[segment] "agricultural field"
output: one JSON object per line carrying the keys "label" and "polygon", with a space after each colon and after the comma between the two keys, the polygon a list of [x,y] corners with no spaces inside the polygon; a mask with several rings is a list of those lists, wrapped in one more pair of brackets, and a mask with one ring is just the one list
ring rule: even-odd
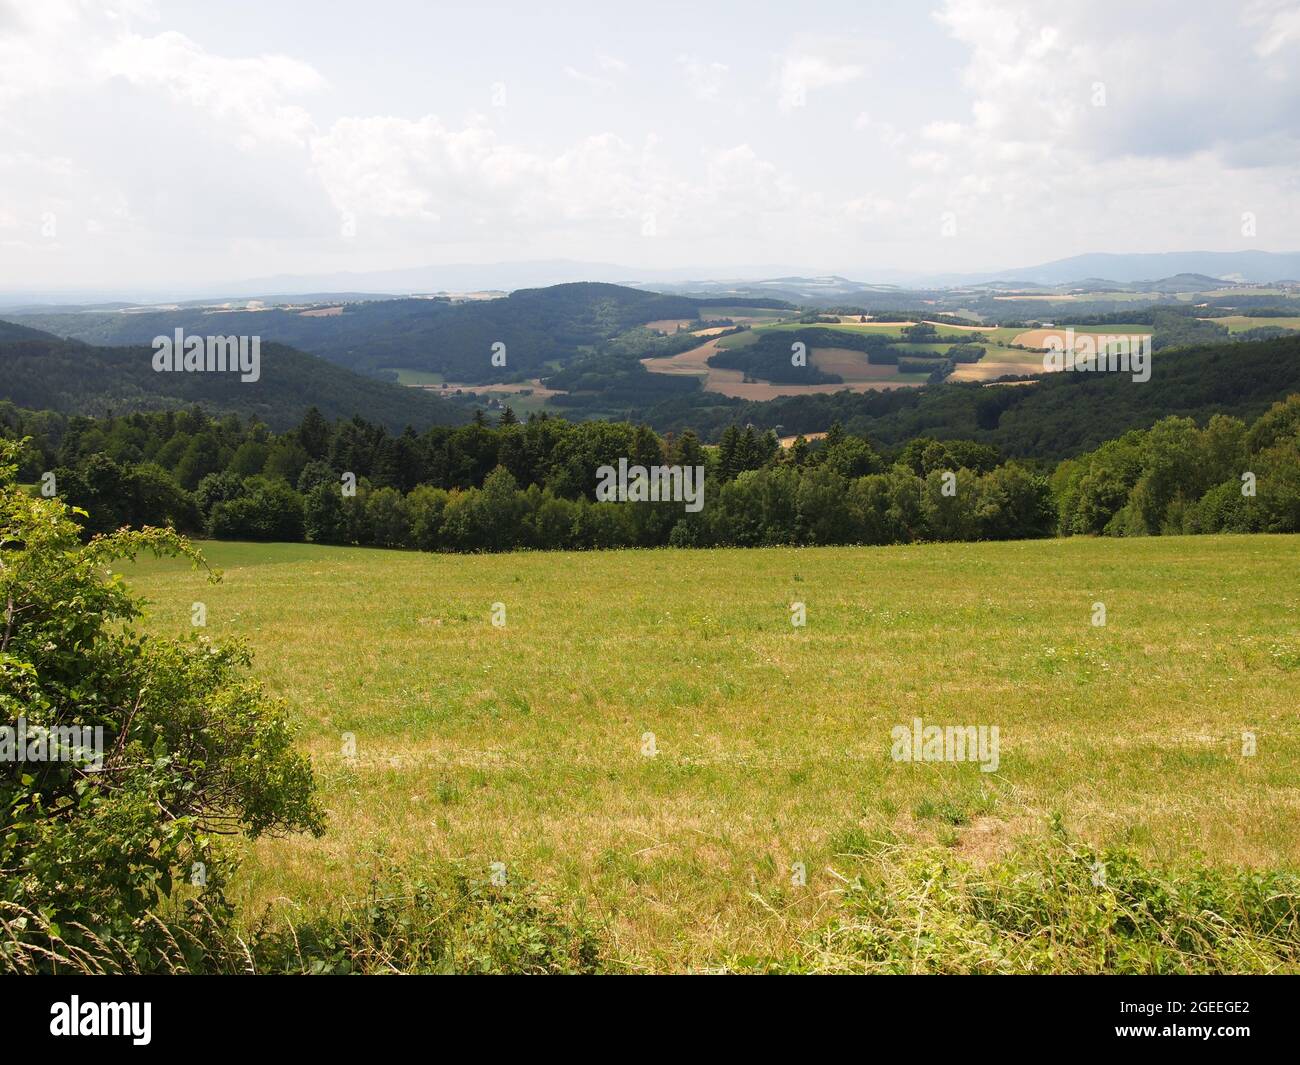
{"label": "agricultural field", "polygon": [[645,323],[644,328],[669,335],[682,331],[689,331],[694,319],[662,319]]}
{"label": "agricultural field", "polygon": [[1266,296],[1272,296],[1285,297],[1290,295],[1292,290],[1290,288],[1262,286],[1231,286],[1190,294],[1200,299]]}
{"label": "agricultural field", "polygon": [[[820,324],[814,327],[790,320],[755,326],[748,332],[730,335],[673,357],[641,360],[647,368],[656,373],[688,373],[702,378],[705,390],[759,401],[780,396],[833,392],[846,389],[860,391],[896,387],[913,387],[927,383],[927,373],[900,373],[895,365],[872,366],[864,352],[832,348],[810,350],[810,361],[821,370],[840,375],[845,383],[834,385],[755,382],[745,382],[741,371],[708,367],[706,359],[716,351],[754,343],[762,334],[773,331],[793,332],[815,327],[852,334],[875,333],[900,338],[902,329],[915,322],[860,321],[854,316],[840,316],[838,324]],[[1009,346],[1026,331],[999,327],[966,326],[934,323],[946,334],[981,333],[986,337],[984,358],[976,363],[960,364],[948,379],[955,381],[988,381],[1003,376],[1042,373],[1042,355]],[[950,344],[915,343],[899,345],[899,351],[920,357],[945,355]]]}
{"label": "agricultural field", "polygon": [[[1297,536],[1203,536],[841,548],[444,555],[286,544],[204,543],[204,553],[225,575],[216,586],[182,563],[148,560],[122,566],[129,585],[152,600],[146,627],[160,634],[187,633],[195,601],[207,604],[207,636],[248,638],[258,675],[289,704],[318,775],[331,823],[322,840],[299,837],[250,844],[233,892],[248,912],[300,916],[345,894],[363,896],[372,875],[391,864],[452,863],[477,876],[499,861],[511,876],[579,901],[603,927],[620,965],[633,972],[737,967],[806,958],[809,940],[842,914],[845,880],[931,853],[985,868],[1044,838],[1053,815],[1075,841],[1126,848],[1150,861],[1264,868],[1300,866],[1300,586]],[[998,726],[1001,744],[995,772],[974,763],[893,761],[890,730],[923,722]],[[792,625],[794,603],[805,605],[806,625]],[[1243,734],[1256,736],[1257,753],[1245,756]]]}
{"label": "agricultural field", "polygon": [[[1149,303],[1152,299],[1152,293],[1140,291],[1129,291],[1112,289],[1078,292],[1056,298],[1069,301],[1088,302],[1118,302]],[[1181,299],[1185,296],[1191,297],[1197,295],[1192,293],[1183,294],[1176,294],[1176,298]]]}
{"label": "agricultural field", "polygon": [[385,372],[394,372],[397,376],[397,384],[408,387],[440,387],[446,381],[442,373],[406,368],[393,368]]}
{"label": "agricultural field", "polygon": [[[849,390],[858,392],[926,384],[930,374],[922,372],[901,373],[896,365],[872,365],[866,354],[847,347],[814,348],[808,352],[812,366],[843,378],[840,384],[807,384],[747,379],[744,370],[708,366],[708,358],[717,352],[746,346],[771,333],[791,333],[814,328],[852,336],[877,334],[901,339],[903,329],[917,322],[877,320],[858,315],[839,315],[838,320],[809,324],[791,317],[792,312],[773,309],[718,306],[702,312],[706,317],[729,318],[751,329],[723,336],[724,326],[692,330],[700,344],[676,355],[641,359],[643,365],[652,373],[691,376],[700,380],[703,390],[732,398],[761,402],[781,397]],[[1041,350],[1053,336],[1063,338],[1066,328],[1074,328],[1076,345],[1107,336],[1150,336],[1150,326],[1139,323],[1121,323],[1102,326],[1071,326],[1067,316],[1048,327],[1031,328],[973,324],[963,325],[930,321],[943,336],[979,335],[987,353],[978,362],[958,364],[947,379],[954,382],[994,382],[1000,378],[1033,376],[1044,372]],[[544,410],[555,393],[545,388],[537,377],[524,384],[467,385],[447,382],[441,374],[399,369],[399,384],[438,390],[442,386],[496,396],[523,414]],[[1268,325],[1300,328],[1300,318],[1255,319],[1240,316],[1220,319],[1232,332]],[[898,343],[897,352],[920,359],[942,359],[951,345],[947,343]],[[645,322],[644,327],[670,336],[690,327],[694,319],[666,318]]]}
{"label": "agricultural field", "polygon": [[825,371],[839,373],[844,383],[818,384],[777,383],[760,380],[745,381],[745,372],[737,369],[709,366],[708,359],[719,350],[753,343],[759,334],[757,330],[707,340],[697,347],[674,356],[640,360],[651,372],[699,377],[706,391],[749,400],[763,401],[781,396],[836,392],[844,390],[859,391],[924,384],[929,376],[925,374],[900,374],[895,366],[874,366],[869,364],[864,353],[846,349],[814,348],[809,351],[810,362]]}
{"label": "agricultural field", "polygon": [[1206,319],[1228,327],[1229,333],[1237,333],[1270,326],[1300,330],[1300,317],[1250,317],[1243,315],[1234,315],[1220,318]]}
{"label": "agricultural field", "polygon": [[789,315],[790,311],[772,308],[743,306],[711,305],[701,310],[702,316],[712,319],[727,318],[739,324],[751,324],[777,321]]}
{"label": "agricultural field", "polygon": [[[847,385],[864,382],[886,382],[895,384],[919,377],[923,383],[927,375],[909,375],[899,374],[897,366],[870,364],[862,351],[844,348],[812,348],[809,353],[809,360],[815,367],[825,372],[839,374]],[[909,345],[905,349],[919,355],[927,353],[927,345]]]}
{"label": "agricultural field", "polygon": [[1145,337],[1151,335],[1149,326],[1125,324],[1101,327],[1075,327],[1063,324],[1051,327],[1020,331],[1010,330],[999,330],[999,332],[1015,332],[1011,339],[1011,343],[1039,349],[1047,347],[1053,339],[1064,345],[1067,338],[1066,329],[1072,329],[1076,348],[1080,347],[1085,338],[1091,338],[1094,344],[1099,344],[1102,338],[1120,336],[1138,336]]}

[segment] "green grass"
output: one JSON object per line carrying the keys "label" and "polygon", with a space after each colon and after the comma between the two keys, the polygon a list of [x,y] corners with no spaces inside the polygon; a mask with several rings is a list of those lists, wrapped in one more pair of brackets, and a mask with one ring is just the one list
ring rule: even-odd
{"label": "green grass", "polygon": [[1276,326],[1288,329],[1300,330],[1300,317],[1271,317],[1263,318],[1249,317],[1244,316],[1230,316],[1211,319],[1209,320],[1226,326],[1230,333],[1237,333],[1268,326]]}
{"label": "green grass", "polygon": [[446,378],[441,373],[407,368],[392,368],[391,372],[397,373],[397,384],[408,387],[417,386],[434,386],[441,385]]}
{"label": "green grass", "polygon": [[779,319],[793,312],[774,308],[749,307],[745,306],[709,306],[700,308],[700,315],[701,319],[714,320],[725,318],[734,318]]}
{"label": "green grass", "polygon": [[[1145,302],[1149,303],[1153,301],[1153,295],[1145,292],[1127,292],[1108,290],[1097,290],[1088,292],[1074,293],[1072,300],[1061,302],[1052,306],[1064,306],[1068,308],[1069,304],[1075,302]],[[1197,293],[1177,294],[1178,299],[1187,298],[1201,298]]]}
{"label": "green grass", "polygon": [[1150,335],[1153,327],[1149,324],[1131,323],[1096,325],[1078,325],[1071,323],[1068,316],[1061,319],[1053,319],[1057,329],[1073,328],[1079,334],[1102,335]]}
{"label": "green grass", "polygon": [[889,841],[854,840],[859,858],[847,866],[856,874],[837,889],[837,919],[795,955],[777,959],[749,959],[747,967],[755,970],[901,974],[1037,973],[1110,974],[1296,972],[1300,957],[1300,877],[1288,872],[1261,874],[1186,865],[1169,867],[1144,863],[1125,850],[1097,851],[1074,843],[1057,826],[1046,838],[1022,849],[1011,858],[978,865],[939,848],[914,849]]}
{"label": "green grass", "polygon": [[761,330],[752,329],[744,332],[718,337],[716,341],[716,346],[721,349],[730,349],[747,346],[757,341]]}
{"label": "green grass", "polygon": [[[325,838],[263,841],[250,848],[234,894],[249,907],[329,908],[344,894],[363,899],[377,868],[453,867],[482,877],[492,862],[590,908],[620,964],[638,971],[710,967],[735,958],[828,959],[827,923],[860,927],[857,903],[840,889],[886,846],[893,869],[938,852],[980,871],[1042,837],[1054,811],[1080,846],[1124,848],[1148,862],[1202,861],[1212,869],[1300,866],[1300,576],[1300,538],[1240,536],[851,548],[575,553],[451,556],[300,545],[205,544],[205,553],[226,575],[217,587],[173,561],[127,565],[128,581],[153,601],[147,626],[163,634],[187,631],[193,601],[207,603],[209,635],[248,637],[260,676],[295,709],[331,815]],[[1000,769],[984,774],[975,764],[893,762],[889,730],[920,716],[926,723],[998,725]],[[790,603],[806,603],[807,626],[791,627]],[[1258,754],[1242,757],[1242,732],[1256,733]],[[1091,626],[1095,601],[1106,603],[1108,625]],[[344,732],[356,735],[356,761],[343,757]],[[506,627],[490,624],[493,603],[506,605]],[[794,862],[807,868],[807,887],[791,885]],[[654,732],[657,756],[641,754],[645,732]],[[825,967],[854,967],[838,953]]]}
{"label": "green grass", "polygon": [[538,413],[544,410],[554,410],[546,397],[537,395],[533,393],[528,394],[514,393],[505,394],[501,393],[489,394],[480,394],[482,398],[486,399],[488,395],[494,395],[503,407],[508,406],[521,418],[533,413]]}
{"label": "green grass", "polygon": [[843,332],[850,335],[861,335],[865,333],[877,333],[888,336],[899,337],[903,326],[896,324],[862,323],[854,322],[805,324],[798,321],[791,321],[767,325],[757,325],[753,327],[753,332],[760,333],[778,331],[801,331],[813,329]]}

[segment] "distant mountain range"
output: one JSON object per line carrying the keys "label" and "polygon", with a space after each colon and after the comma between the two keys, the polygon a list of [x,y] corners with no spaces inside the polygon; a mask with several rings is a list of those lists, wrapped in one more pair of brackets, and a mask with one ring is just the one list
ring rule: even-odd
{"label": "distant mountain range", "polygon": [[[1009,308],[998,309],[986,301],[990,299],[1014,300],[1017,295],[1043,300],[1055,296],[1074,301],[1078,294],[1088,294],[1088,303],[1103,304],[1114,297],[1148,293],[1156,299],[1183,294],[1211,293],[1238,285],[1287,284],[1300,289],[1294,281],[1260,282],[1234,281],[1202,273],[1185,272],[1131,281],[1118,280],[1111,276],[1078,276],[1067,282],[1052,283],[1003,275],[991,280],[982,276],[950,276],[946,284],[906,286],[855,281],[843,276],[770,278],[758,281],[711,281],[646,285],[646,290],[709,299],[771,297],[813,307],[865,307],[872,310],[901,310],[920,302],[942,309],[962,307],[982,310],[992,321]],[[1039,276],[1052,276],[1046,268],[1031,268],[1045,271]]]}
{"label": "distant mountain range", "polygon": [[713,293],[762,286],[771,291],[793,291],[789,285],[826,290],[822,283],[843,281],[855,291],[965,287],[1003,282],[1052,286],[1092,282],[1128,285],[1184,275],[1198,275],[1215,280],[1236,280],[1255,284],[1300,279],[1300,252],[1283,253],[1250,250],[1233,252],[1103,253],[1084,254],[1027,267],[971,272],[897,270],[885,264],[860,264],[831,273],[785,264],[755,264],[747,266],[656,268],[560,259],[480,264],[466,263],[386,270],[303,275],[284,274],[197,287],[191,285],[133,291],[107,287],[56,292],[24,291],[0,292],[0,311],[75,304],[104,306],[123,299],[137,304],[249,299],[326,298],[355,300],[385,296],[503,292],[575,282],[607,282],[659,291]]}
{"label": "distant mountain range", "polygon": [[[1200,275],[1204,278],[1237,280],[1255,284],[1300,279],[1300,253],[1276,253],[1250,250],[1235,252],[1189,252],[1114,254],[1100,253],[1079,255],[1039,265],[983,275],[983,280],[1028,281],[1046,285],[1077,284],[1090,279],[1108,279],[1113,282],[1128,284],[1183,275]],[[967,280],[973,280],[975,275],[966,275]]]}
{"label": "distant mountain range", "polygon": [[117,301],[139,304],[210,302],[256,298],[271,302],[289,297],[306,300],[308,296],[358,299],[392,296],[464,294],[491,291],[502,292],[580,282],[601,282],[654,287],[656,283],[675,284],[696,278],[737,277],[752,280],[799,273],[799,269],[788,265],[757,264],[739,272],[735,267],[662,269],[624,266],[610,263],[559,259],[480,264],[466,263],[386,270],[303,275],[287,274],[217,283],[201,287],[182,285],[169,288],[139,286],[133,290],[103,287],[49,291],[28,290],[0,291],[0,312],[89,305],[106,308]]}

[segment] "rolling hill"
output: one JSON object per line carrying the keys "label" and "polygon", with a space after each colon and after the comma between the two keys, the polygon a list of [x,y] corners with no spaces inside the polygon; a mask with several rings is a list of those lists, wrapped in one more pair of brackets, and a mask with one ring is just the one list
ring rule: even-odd
{"label": "rolling hill", "polygon": [[282,344],[264,343],[261,348],[261,373],[258,381],[242,383],[236,373],[155,373],[151,347],[98,347],[0,321],[0,398],[20,407],[96,415],[177,408],[199,403],[210,411],[258,417],[275,430],[296,424],[308,408],[315,405],[328,419],[347,418],[359,413],[398,432],[408,424],[420,429],[436,424],[457,424],[468,420],[468,412],[428,393],[365,378]]}
{"label": "rolling hill", "polygon": [[645,420],[661,431],[695,430],[705,439],[715,439],[731,424],[777,429],[784,435],[822,431],[838,420],[851,433],[865,434],[881,445],[894,446],[918,436],[974,440],[996,446],[1007,456],[1058,460],[1091,449],[1131,429],[1144,428],[1169,415],[1191,417],[1204,424],[1216,412],[1251,419],[1300,388],[1300,336],[1251,343],[1218,343],[1156,353],[1150,381],[1136,384],[1128,375],[1113,373],[1057,373],[1020,385],[945,384],[920,388],[861,393],[842,391],[748,402],[702,393],[643,411]]}
{"label": "rolling hill", "polygon": [[[533,376],[631,328],[651,321],[694,318],[712,305],[736,305],[735,299],[713,301],[666,295],[604,283],[577,283],[516,291],[506,298],[461,302],[432,298],[399,299],[342,304],[338,312],[324,315],[298,307],[248,311],[215,311],[198,307],[152,312],[68,312],[12,316],[22,324],[98,345],[143,344],[178,327],[195,334],[257,333],[267,340],[289,345],[358,372],[373,374],[396,368],[436,372],[451,380],[477,383]],[[492,366],[493,344],[505,344],[506,367]]]}

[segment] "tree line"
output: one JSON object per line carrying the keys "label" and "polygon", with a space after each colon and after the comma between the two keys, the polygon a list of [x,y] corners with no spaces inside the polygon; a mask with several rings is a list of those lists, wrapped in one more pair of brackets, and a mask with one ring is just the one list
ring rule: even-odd
{"label": "tree line", "polygon": [[[1077,534],[1125,535],[1220,531],[1295,531],[1300,528],[1300,395],[1293,395],[1251,423],[1217,414],[1202,428],[1193,419],[1170,416],[1050,468],[1007,459],[985,442],[918,437],[890,449],[835,424],[824,439],[781,448],[774,431],[731,425],[716,446],[703,445],[693,432],[661,436],[642,424],[570,421],[538,414],[521,423],[507,407],[495,426],[480,415],[469,425],[393,435],[358,418],[329,423],[314,409],[292,431],[274,435],[260,422],[211,417],[200,409],[97,419],[0,411],[6,435],[28,438],[20,454],[20,478],[30,484],[48,483],[63,500],[85,510],[87,534],[154,524],[220,539],[298,541],[455,551],[644,547],[859,544],[1024,538]],[[689,514],[680,502],[626,503],[596,501],[599,470],[622,459],[634,466],[686,465],[704,469],[704,508]]]}

